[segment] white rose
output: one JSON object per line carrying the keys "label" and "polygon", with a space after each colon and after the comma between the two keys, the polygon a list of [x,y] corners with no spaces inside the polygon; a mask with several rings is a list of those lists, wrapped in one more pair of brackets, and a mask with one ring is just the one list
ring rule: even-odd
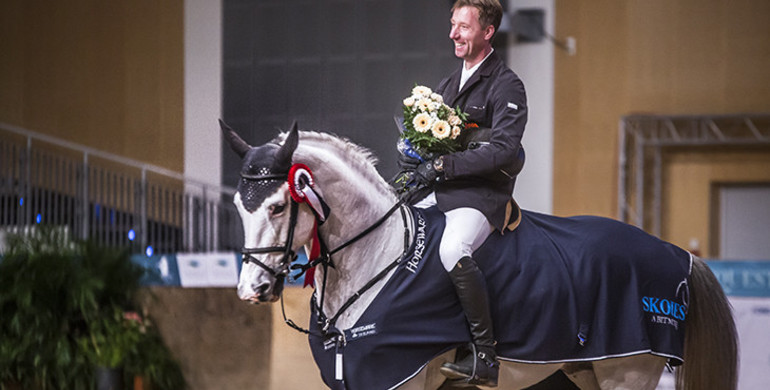
{"label": "white rose", "polygon": [[433,91],[429,88],[424,86],[415,86],[412,91],[412,95],[417,95],[425,97],[430,97]]}
{"label": "white rose", "polygon": [[450,139],[455,139],[459,136],[461,132],[461,128],[458,126],[453,126]]}

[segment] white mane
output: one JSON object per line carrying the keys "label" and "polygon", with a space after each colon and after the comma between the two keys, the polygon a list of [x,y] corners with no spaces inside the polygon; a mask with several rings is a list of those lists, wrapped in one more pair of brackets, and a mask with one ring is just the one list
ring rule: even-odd
{"label": "white mane", "polygon": [[[317,171],[323,171],[325,166],[329,164],[342,164],[348,168],[345,173],[357,175],[356,181],[365,180],[373,185],[381,193],[393,194],[393,192],[389,184],[384,180],[375,167],[378,161],[375,155],[368,149],[352,142],[346,138],[331,134],[313,131],[299,131],[299,146],[295,154],[295,160],[311,165],[310,162],[317,166],[312,170]],[[275,140],[280,143],[284,141],[288,133],[281,133]],[[348,169],[355,171],[349,173]]]}

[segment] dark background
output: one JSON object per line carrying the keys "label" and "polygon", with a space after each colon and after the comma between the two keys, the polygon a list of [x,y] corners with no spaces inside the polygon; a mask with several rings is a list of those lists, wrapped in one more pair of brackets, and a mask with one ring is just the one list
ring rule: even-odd
{"label": "dark background", "polygon": [[[452,41],[448,38],[452,0],[261,0],[225,0],[223,4],[224,23],[223,44],[223,117],[251,145],[260,145],[274,138],[280,129],[286,130],[296,118],[301,130],[316,130],[338,134],[371,149],[380,160],[378,169],[387,179],[396,172],[396,142],[398,133],[393,121],[393,114],[400,114],[401,102],[416,83],[433,87],[461,63],[454,55]],[[229,150],[223,150],[223,184],[235,186],[241,161]],[[496,39],[497,50],[504,52],[507,37],[503,35]]]}

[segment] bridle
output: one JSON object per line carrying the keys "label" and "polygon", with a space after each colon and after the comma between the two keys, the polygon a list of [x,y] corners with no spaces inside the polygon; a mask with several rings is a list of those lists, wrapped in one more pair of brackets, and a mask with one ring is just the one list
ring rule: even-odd
{"label": "bridle", "polygon": [[[408,250],[410,236],[403,198],[395,203],[384,215],[363,231],[351,238],[332,250],[328,250],[327,245],[318,237],[320,245],[320,256],[315,259],[309,259],[309,263],[302,265],[292,265],[298,255],[291,249],[298,217],[299,202],[291,197],[289,228],[286,241],[282,246],[276,246],[253,248],[244,247],[241,252],[243,264],[253,263],[264,269],[280,283],[289,275],[290,269],[297,269],[301,271],[295,278],[299,277],[315,266],[320,264],[324,268],[323,279],[323,286],[319,303],[316,305],[319,310],[318,322],[324,335],[333,326],[341,314],[351,306],[366,291],[387,275],[389,271],[399,264],[401,260]],[[326,317],[323,313],[323,307],[328,271],[329,267],[334,268],[332,255],[361,239],[382,225],[395,211],[400,209],[404,223],[404,252],[376,275],[344,303],[332,318]],[[265,175],[254,175],[241,173],[241,178],[254,181],[264,181],[287,180],[292,187],[289,172]],[[269,253],[283,253],[283,256],[277,267],[272,268],[254,256],[256,254],[267,254]],[[286,317],[283,302],[283,294],[281,294],[281,303],[284,322],[294,329],[307,334],[311,333],[309,330],[302,328]],[[299,184],[307,185],[312,184],[307,182]],[[315,218],[319,218],[318,213]]]}
{"label": "bridle", "polygon": [[[243,247],[241,252],[242,254],[242,261],[244,264],[253,263],[264,269],[281,284],[289,273],[290,264],[297,258],[297,254],[293,251],[291,246],[294,238],[294,232],[296,227],[298,215],[298,203],[292,199],[290,209],[290,216],[288,236],[283,246],[276,246],[253,248]],[[286,180],[288,177],[288,173],[282,174],[256,175],[241,173],[241,178],[254,181],[265,181]],[[252,255],[258,254],[268,254],[270,253],[283,253],[283,257],[276,268],[272,268]]]}

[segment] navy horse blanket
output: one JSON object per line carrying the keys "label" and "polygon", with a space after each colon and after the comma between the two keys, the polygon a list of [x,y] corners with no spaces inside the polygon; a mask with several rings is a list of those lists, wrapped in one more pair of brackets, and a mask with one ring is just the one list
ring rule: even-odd
{"label": "navy horse blanket", "polygon": [[[583,361],[650,353],[668,358],[672,365],[681,364],[689,293],[687,282],[691,269],[690,253],[626,224],[606,218],[586,216],[562,218],[522,210],[521,223],[515,231],[491,235],[473,257],[487,278],[498,354],[501,360],[530,363]],[[412,378],[433,358],[450,349],[467,344],[472,338],[452,284],[438,257],[439,242],[444,226],[443,214],[435,207],[424,209],[413,208],[416,229],[414,244],[373,302],[351,329],[334,329],[325,337],[319,336],[318,309],[313,299],[311,314],[309,343],[324,382],[332,389],[387,389],[396,387]]]}

